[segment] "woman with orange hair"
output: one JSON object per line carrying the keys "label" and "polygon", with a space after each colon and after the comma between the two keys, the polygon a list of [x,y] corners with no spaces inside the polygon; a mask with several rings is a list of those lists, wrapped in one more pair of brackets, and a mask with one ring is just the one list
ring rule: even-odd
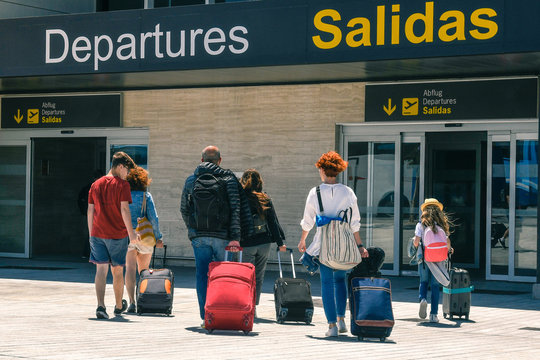
{"label": "woman with orange hair", "polygon": [[[143,200],[145,200],[145,208],[144,214],[152,225],[154,236],[156,240],[156,247],[163,247],[162,236],[159,227],[158,217],[152,195],[147,190],[148,186],[152,181],[149,177],[148,171],[141,167],[137,166],[128,174],[127,180],[130,185],[131,191],[132,202],[129,206],[130,208],[132,224],[134,229],[137,227],[138,219],[141,215],[141,211],[143,207]],[[126,259],[126,265],[125,282],[130,302],[127,313],[136,313],[135,297],[136,277],[137,269],[139,274],[143,270],[148,269],[153,251],[153,246],[146,246],[141,242],[135,245],[129,244]]]}
{"label": "woman with orange hair", "polygon": [[[316,224],[316,217],[321,214],[320,203],[324,204],[324,216],[336,218],[341,211],[350,208],[352,212],[349,223],[362,257],[368,257],[368,251],[363,247],[359,232],[360,226],[360,215],[357,203],[357,198],[353,190],[347,186],[337,182],[337,175],[347,168],[348,163],[342,159],[340,155],[333,150],[322,155],[315,165],[318,169],[322,184],[311,189],[307,198],[303,218],[300,224],[302,228],[302,233],[298,248],[301,252],[305,252],[314,257],[319,255],[321,244],[321,234],[318,227],[310,247],[306,249],[306,239],[309,232]],[[348,331],[345,324],[345,314],[347,297],[346,278],[346,271],[333,269],[320,263],[320,272],[323,307],[329,326],[326,337],[336,337],[340,333],[344,333]]]}

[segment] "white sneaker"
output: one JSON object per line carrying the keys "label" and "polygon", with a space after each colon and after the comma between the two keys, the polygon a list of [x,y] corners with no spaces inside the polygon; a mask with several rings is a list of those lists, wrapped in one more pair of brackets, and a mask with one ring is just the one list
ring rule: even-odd
{"label": "white sneaker", "polygon": [[338,332],[341,333],[346,333],[348,330],[345,323],[344,319],[340,319],[342,320],[338,320],[337,324]]}
{"label": "white sneaker", "polygon": [[426,299],[422,299],[420,302],[419,312],[419,316],[421,319],[425,319],[427,316],[427,303]]}
{"label": "white sneaker", "polygon": [[430,320],[428,320],[432,323],[438,323],[439,321],[439,320],[436,314],[430,314]]}
{"label": "white sneaker", "polygon": [[333,327],[328,329],[328,330],[325,334],[326,337],[337,337],[338,335],[338,330],[337,326],[335,326]]}

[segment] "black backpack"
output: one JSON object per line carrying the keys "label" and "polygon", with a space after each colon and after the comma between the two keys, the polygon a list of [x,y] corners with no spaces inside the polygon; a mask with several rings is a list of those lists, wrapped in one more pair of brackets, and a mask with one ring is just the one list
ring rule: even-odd
{"label": "black backpack", "polygon": [[230,210],[226,185],[224,180],[211,174],[207,173],[199,176],[195,180],[190,202],[193,214],[193,223],[189,225],[199,231],[214,231],[223,230],[229,224]]}

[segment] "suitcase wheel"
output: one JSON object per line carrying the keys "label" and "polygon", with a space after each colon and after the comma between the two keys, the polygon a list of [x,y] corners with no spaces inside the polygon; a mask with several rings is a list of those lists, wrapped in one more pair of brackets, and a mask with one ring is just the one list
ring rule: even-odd
{"label": "suitcase wheel", "polygon": [[313,314],[313,309],[306,309],[305,312],[305,322],[306,324],[310,324],[312,320]]}
{"label": "suitcase wheel", "polygon": [[246,330],[243,331],[245,335],[248,335],[250,331]]}
{"label": "suitcase wheel", "polygon": [[380,342],[385,342],[386,338],[385,337],[381,337],[380,340]]}
{"label": "suitcase wheel", "polygon": [[446,319],[448,315],[447,313],[443,313],[443,317]]}
{"label": "suitcase wheel", "polygon": [[450,316],[450,320],[453,320],[453,317],[455,316],[451,315]]}
{"label": "suitcase wheel", "polygon": [[207,329],[208,333],[211,334],[214,330],[215,329]]}
{"label": "suitcase wheel", "polygon": [[466,314],[465,316],[465,320],[467,320],[468,322],[469,318],[469,314]]}
{"label": "suitcase wheel", "polygon": [[362,336],[358,336],[358,341],[363,341],[364,339],[364,337]]}

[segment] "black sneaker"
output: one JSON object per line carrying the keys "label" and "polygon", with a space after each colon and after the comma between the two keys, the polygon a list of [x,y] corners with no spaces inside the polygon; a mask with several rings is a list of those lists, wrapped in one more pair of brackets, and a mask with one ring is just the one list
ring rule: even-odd
{"label": "black sneaker", "polygon": [[115,307],[114,312],[115,315],[119,315],[123,313],[127,308],[128,305],[126,300],[124,298],[122,301],[122,307],[123,308],[119,309]]}
{"label": "black sneaker", "polygon": [[136,311],[136,305],[133,303],[131,303],[127,309],[127,313],[134,314]]}
{"label": "black sneaker", "polygon": [[99,319],[109,319],[109,317],[106,311],[106,308],[102,306],[98,306],[96,310],[96,317]]}

